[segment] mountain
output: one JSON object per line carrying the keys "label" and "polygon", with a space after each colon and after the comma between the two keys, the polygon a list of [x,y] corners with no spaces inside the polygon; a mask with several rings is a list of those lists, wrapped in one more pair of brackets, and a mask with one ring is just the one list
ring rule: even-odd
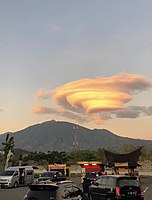
{"label": "mountain", "polygon": [[[41,151],[45,152],[54,150],[59,151],[63,150],[65,151],[69,151],[73,149],[73,140],[76,145],[78,140],[78,145],[79,149],[86,149],[95,150],[99,148],[109,149],[117,151],[121,151],[123,144],[128,144],[132,145],[136,147],[143,146],[147,146],[152,144],[152,141],[150,140],[133,139],[125,137],[121,137],[105,129],[94,129],[92,130],[78,125],[73,123],[51,120],[53,121],[47,121],[43,123],[34,125],[13,133],[8,133],[12,136],[14,136],[15,142],[15,148],[19,148],[24,149],[30,151]],[[0,148],[3,148],[2,143],[5,139],[7,133],[3,134],[0,134]],[[74,141],[75,136],[76,138]],[[76,130],[76,135],[75,133]]]}

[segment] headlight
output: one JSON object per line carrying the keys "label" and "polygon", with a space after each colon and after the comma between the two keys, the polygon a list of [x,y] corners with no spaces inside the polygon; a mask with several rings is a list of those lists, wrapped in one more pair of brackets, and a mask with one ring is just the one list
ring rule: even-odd
{"label": "headlight", "polygon": [[6,180],[9,182],[10,183],[12,179],[11,178]]}

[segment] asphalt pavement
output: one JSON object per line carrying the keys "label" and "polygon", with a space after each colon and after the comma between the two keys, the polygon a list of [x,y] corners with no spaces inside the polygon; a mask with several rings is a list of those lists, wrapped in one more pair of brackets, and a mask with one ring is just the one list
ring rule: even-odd
{"label": "asphalt pavement", "polygon": [[18,187],[18,188],[2,189],[0,189],[0,200],[23,200],[23,198],[27,191],[28,191],[28,187]]}
{"label": "asphalt pavement", "polygon": [[[18,187],[18,188],[2,189],[0,189],[0,200],[23,200],[24,195],[25,195],[28,190],[28,187]],[[145,200],[151,200],[152,198],[152,179],[148,179],[147,181],[147,179],[142,182],[143,195],[144,193]],[[79,180],[75,180],[76,182]]]}

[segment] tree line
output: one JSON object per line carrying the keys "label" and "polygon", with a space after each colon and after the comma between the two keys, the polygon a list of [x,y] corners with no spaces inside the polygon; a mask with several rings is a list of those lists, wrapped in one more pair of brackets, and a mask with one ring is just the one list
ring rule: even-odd
{"label": "tree line", "polygon": [[[4,142],[2,143],[3,147],[2,151],[5,152],[0,156],[0,160],[2,164],[3,162],[4,169],[8,167],[8,162],[12,161],[12,165],[19,165],[19,163],[23,165],[29,165],[29,163],[39,165],[43,165],[46,169],[49,163],[50,164],[55,164],[53,163],[62,164],[74,164],[78,162],[79,161],[100,161],[104,164],[106,164],[106,160],[104,152],[104,149],[100,148],[97,150],[84,150],[76,149],[69,152],[61,151],[62,152],[56,151],[40,152],[34,151],[36,152],[30,152],[23,150],[14,148],[15,144],[14,143],[14,136],[10,137],[9,134],[7,134]],[[143,147],[142,150],[140,158],[141,161],[148,160],[152,161],[152,145],[148,147]],[[128,144],[124,144],[122,149],[122,153],[128,153],[133,151],[137,148],[132,145]],[[110,149],[108,150],[115,153],[119,153],[114,150]]]}

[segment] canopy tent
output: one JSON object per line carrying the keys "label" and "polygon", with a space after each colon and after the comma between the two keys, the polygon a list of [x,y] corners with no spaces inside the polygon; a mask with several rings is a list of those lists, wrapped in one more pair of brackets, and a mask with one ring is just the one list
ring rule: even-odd
{"label": "canopy tent", "polygon": [[141,151],[142,147],[139,148],[129,153],[124,154],[120,154],[109,152],[111,151],[104,150],[105,156],[109,166],[112,167],[116,166],[115,165],[115,163],[126,163],[126,162],[128,163],[128,167],[131,168],[136,168],[139,164],[138,165],[139,158],[141,154]]}

